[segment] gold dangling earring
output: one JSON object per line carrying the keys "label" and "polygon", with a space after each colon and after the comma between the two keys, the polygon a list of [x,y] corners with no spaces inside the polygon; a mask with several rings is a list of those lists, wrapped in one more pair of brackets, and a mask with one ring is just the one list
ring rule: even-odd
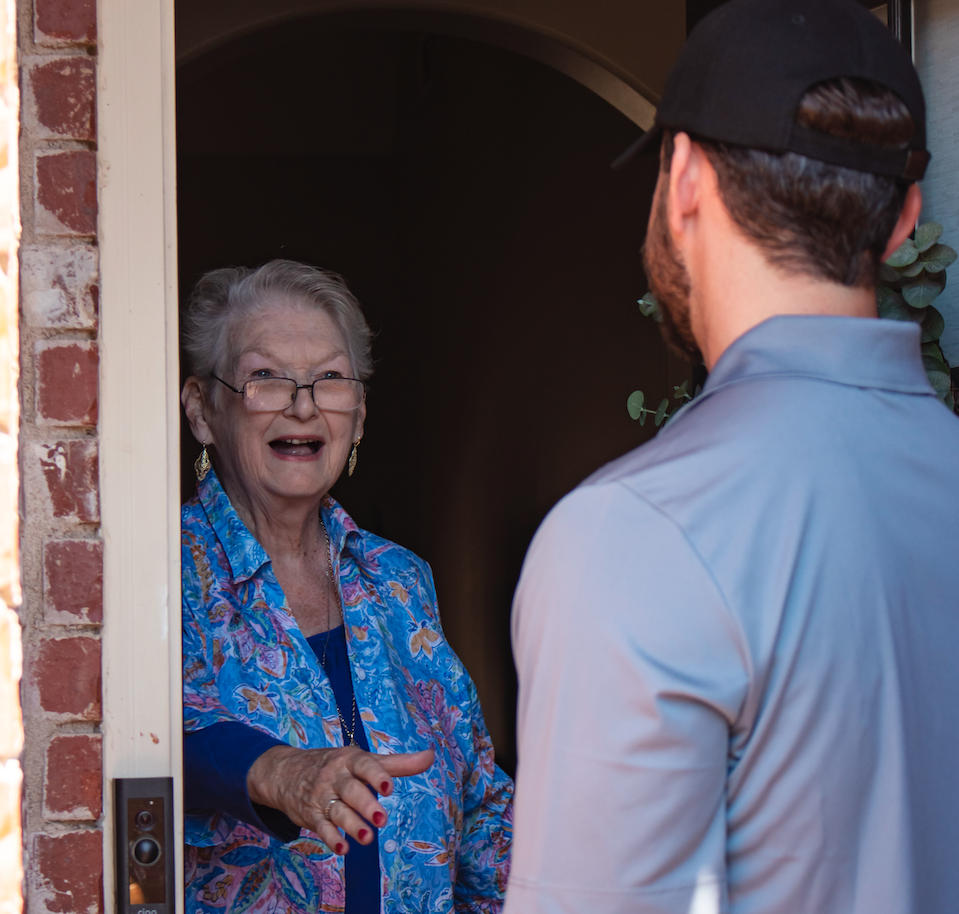
{"label": "gold dangling earring", "polygon": [[206,444],[204,444],[201,453],[194,463],[194,467],[196,475],[198,481],[203,481],[208,474],[212,466],[208,453]]}
{"label": "gold dangling earring", "polygon": [[352,476],[355,470],[357,462],[357,447],[361,439],[359,439],[354,443],[348,462],[348,476]]}

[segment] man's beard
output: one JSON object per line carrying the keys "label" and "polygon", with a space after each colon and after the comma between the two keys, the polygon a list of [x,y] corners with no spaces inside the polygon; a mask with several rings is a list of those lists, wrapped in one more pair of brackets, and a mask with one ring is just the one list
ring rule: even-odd
{"label": "man's beard", "polygon": [[642,253],[644,269],[652,292],[658,304],[662,319],[660,329],[667,346],[678,356],[697,364],[702,361],[702,354],[692,331],[690,315],[690,283],[688,274],[682,261],[674,246],[668,229],[665,188],[660,184],[654,197],[653,212]]}

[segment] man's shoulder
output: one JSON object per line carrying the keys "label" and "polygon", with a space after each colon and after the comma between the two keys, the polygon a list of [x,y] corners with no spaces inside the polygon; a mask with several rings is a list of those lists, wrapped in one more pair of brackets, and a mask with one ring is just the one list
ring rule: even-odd
{"label": "man's shoulder", "polygon": [[736,462],[738,454],[745,449],[755,450],[755,444],[746,444],[758,435],[764,435],[763,424],[740,427],[742,417],[728,411],[718,397],[714,402],[691,403],[653,438],[603,466],[579,484],[584,489],[616,485],[657,502],[669,492],[680,492],[700,484],[703,478],[727,462]]}

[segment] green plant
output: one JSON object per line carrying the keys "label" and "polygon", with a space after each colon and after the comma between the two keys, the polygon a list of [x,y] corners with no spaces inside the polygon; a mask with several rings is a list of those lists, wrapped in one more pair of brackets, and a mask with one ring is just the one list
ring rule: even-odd
{"label": "green plant", "polygon": [[[664,423],[686,402],[692,399],[700,393],[701,388],[697,386],[693,393],[688,392],[690,381],[686,380],[680,386],[674,386],[674,398],[681,402],[670,412],[669,407],[670,403],[668,398],[663,398],[655,410],[645,407],[645,396],[642,390],[635,390],[627,399],[627,409],[631,418],[639,421],[640,425],[644,425],[648,415],[652,415],[657,427]],[[639,308],[643,316],[650,317],[659,324],[663,320],[658,303],[651,292],[647,292],[638,302]]]}
{"label": "green plant", "polygon": [[944,404],[953,411],[956,407],[955,393],[952,388],[950,369],[942,351],[940,339],[945,328],[944,317],[932,304],[946,286],[946,269],[957,260],[957,252],[949,246],[938,242],[944,229],[939,223],[929,222],[917,227],[914,238],[907,239],[881,266],[876,292],[879,317],[893,320],[912,321],[920,325],[923,362],[931,384]]}
{"label": "green plant", "polygon": [[[948,408],[957,412],[956,390],[952,385],[951,373],[939,341],[946,326],[943,316],[932,304],[946,286],[946,269],[957,260],[957,252],[949,246],[939,242],[943,229],[941,224],[930,222],[918,226],[912,238],[908,239],[882,264],[876,290],[877,308],[880,318],[915,322],[920,325],[923,364],[933,389]],[[644,424],[648,415],[653,415],[656,427],[663,424],[686,402],[700,393],[698,386],[692,394],[688,393],[689,381],[674,388],[674,398],[681,401],[670,413],[668,398],[662,399],[656,411],[646,407],[644,393],[638,389],[627,398],[627,409],[631,418]],[[638,302],[640,313],[658,322],[662,320],[659,305],[652,293],[648,292]]]}

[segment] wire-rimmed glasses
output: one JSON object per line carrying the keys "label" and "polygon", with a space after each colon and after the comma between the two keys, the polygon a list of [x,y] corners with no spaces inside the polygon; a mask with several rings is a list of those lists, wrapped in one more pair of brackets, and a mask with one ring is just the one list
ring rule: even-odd
{"label": "wire-rimmed glasses", "polygon": [[309,390],[314,403],[319,409],[346,412],[355,410],[362,404],[365,385],[360,379],[337,377],[321,377],[309,384],[298,384],[294,379],[277,377],[259,378],[247,381],[239,388],[235,388],[214,373],[213,377],[232,391],[242,395],[247,410],[259,412],[281,411],[293,404],[300,389]]}

